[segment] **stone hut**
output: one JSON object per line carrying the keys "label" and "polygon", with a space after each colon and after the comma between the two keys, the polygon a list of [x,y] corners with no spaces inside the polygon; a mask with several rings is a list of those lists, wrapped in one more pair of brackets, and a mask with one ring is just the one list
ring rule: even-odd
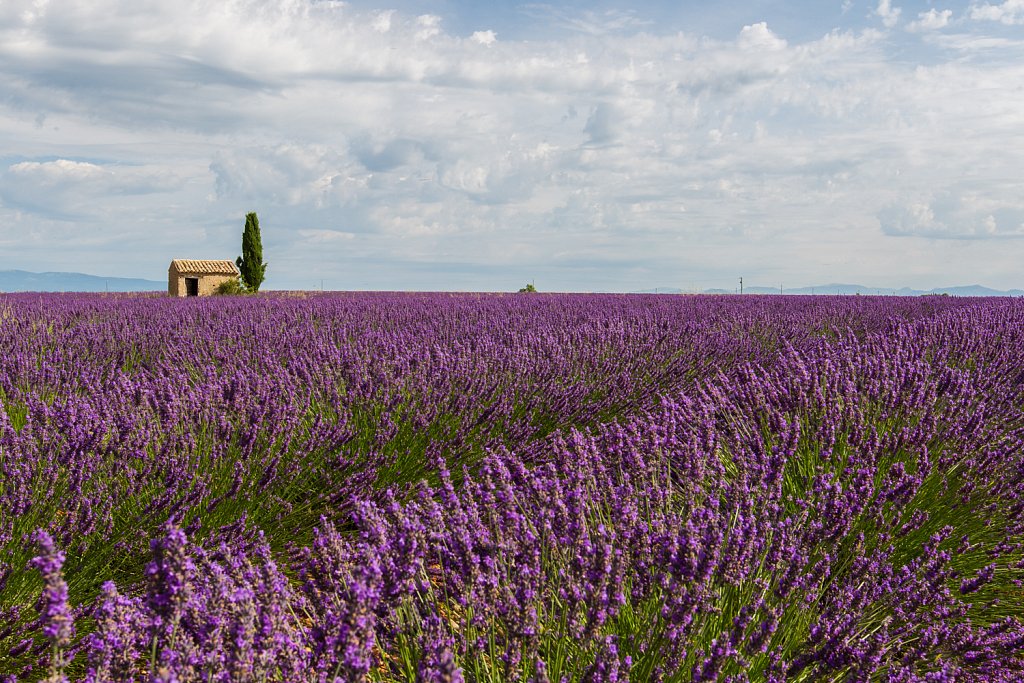
{"label": "stone hut", "polygon": [[207,260],[175,259],[171,262],[168,272],[168,293],[172,296],[184,297],[189,296],[207,296],[213,294],[221,283],[232,280],[236,280],[239,276],[239,271],[234,262],[227,260]]}

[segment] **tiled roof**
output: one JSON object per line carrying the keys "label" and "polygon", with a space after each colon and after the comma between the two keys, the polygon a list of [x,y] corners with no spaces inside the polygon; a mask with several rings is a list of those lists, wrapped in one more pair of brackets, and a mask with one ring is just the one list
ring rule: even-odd
{"label": "tiled roof", "polygon": [[174,259],[171,263],[170,270],[175,270],[179,273],[184,274],[214,274],[235,275],[239,272],[234,262],[227,260],[205,260],[183,259]]}

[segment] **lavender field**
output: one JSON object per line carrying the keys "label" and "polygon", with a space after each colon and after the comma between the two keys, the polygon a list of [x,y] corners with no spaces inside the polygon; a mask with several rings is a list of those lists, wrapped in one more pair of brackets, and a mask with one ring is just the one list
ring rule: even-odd
{"label": "lavender field", "polygon": [[188,681],[1021,681],[1024,667],[1024,300],[948,298],[377,294],[178,298],[122,295],[2,295],[0,314],[0,681]]}

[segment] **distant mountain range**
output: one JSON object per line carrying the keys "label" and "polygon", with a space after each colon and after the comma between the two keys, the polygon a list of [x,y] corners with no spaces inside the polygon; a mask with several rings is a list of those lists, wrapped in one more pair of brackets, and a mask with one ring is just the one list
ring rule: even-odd
{"label": "distant mountain range", "polygon": [[[18,270],[1,270],[0,275],[0,292],[139,292],[166,291],[167,283],[162,281],[134,278],[108,277],[69,272],[51,272],[37,273]],[[978,285],[958,286],[920,290],[908,288],[882,288],[851,284],[833,284],[785,289],[781,293],[788,295],[811,295],[844,294],[915,296],[947,294],[953,296],[977,297],[998,296],[1024,296],[1023,289],[998,290]],[[744,294],[780,294],[779,288],[753,286],[744,288]],[[670,287],[644,290],[638,293],[685,294],[693,291]],[[736,290],[708,289],[701,293],[712,294],[734,294]]]}
{"label": "distant mountain range", "polygon": [[[832,283],[818,286],[793,288],[778,288],[754,286],[744,288],[744,294],[825,295],[831,294],[852,295],[871,295],[908,296],[941,295],[972,297],[1007,296],[1013,297],[1024,296],[1024,289],[998,290],[978,285],[943,287],[926,290],[921,290],[904,287],[900,288],[889,288],[869,287],[861,285]],[[677,288],[658,288],[645,291],[641,293],[654,293],[679,294],[692,292]],[[702,292],[708,294],[735,294],[736,290],[709,289]]]}
{"label": "distant mountain range", "polygon": [[36,273],[18,270],[2,270],[0,274],[0,292],[118,292],[167,291],[167,282],[133,278],[108,277],[68,272],[52,272]]}

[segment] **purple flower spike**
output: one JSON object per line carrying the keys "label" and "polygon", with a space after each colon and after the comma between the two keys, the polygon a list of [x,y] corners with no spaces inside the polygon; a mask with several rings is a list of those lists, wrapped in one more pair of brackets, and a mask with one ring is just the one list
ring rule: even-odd
{"label": "purple flower spike", "polygon": [[68,588],[63,576],[62,568],[65,560],[65,554],[55,548],[52,537],[45,531],[40,529],[34,535],[40,554],[30,561],[30,565],[39,571],[43,579],[44,586],[40,600],[40,619],[44,635],[50,640],[52,649],[49,662],[49,681],[55,682],[68,680],[63,674],[63,669],[66,664],[65,655],[66,650],[71,644],[75,631],[73,614],[68,602]]}
{"label": "purple flower spike", "polygon": [[416,679],[417,683],[463,683],[464,679],[462,671],[455,662],[453,654],[454,642],[440,618],[436,616],[431,616],[424,621],[421,642],[422,655],[417,671]]}
{"label": "purple flower spike", "polygon": [[965,580],[961,583],[960,592],[965,595],[975,592],[983,586],[991,581],[994,575],[995,568],[996,564],[990,564],[978,572],[977,576],[973,579]]}

